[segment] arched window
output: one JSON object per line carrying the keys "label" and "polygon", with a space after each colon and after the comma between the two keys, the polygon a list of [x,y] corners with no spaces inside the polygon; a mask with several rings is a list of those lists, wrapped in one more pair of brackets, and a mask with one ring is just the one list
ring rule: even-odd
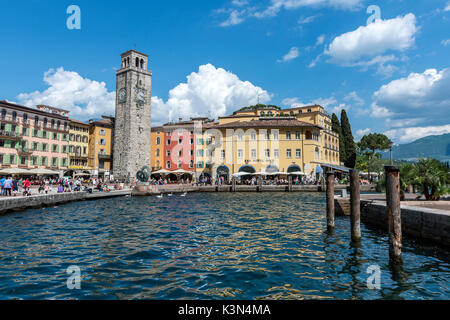
{"label": "arched window", "polygon": [[144,67],[144,61],[142,58],[140,61],[140,68],[143,69]]}
{"label": "arched window", "polygon": [[17,118],[17,112],[13,111],[15,112],[12,112],[12,119],[14,122]]}
{"label": "arched window", "polygon": [[261,111],[260,116],[263,117],[265,116],[265,112],[263,111]]}
{"label": "arched window", "polygon": [[136,57],[136,67],[140,68],[139,67],[139,59],[140,58]]}
{"label": "arched window", "polygon": [[55,121],[53,118],[51,121],[51,127],[54,128],[55,126]]}
{"label": "arched window", "polygon": [[87,136],[83,136],[83,143],[87,143],[88,141],[88,137]]}
{"label": "arched window", "polygon": [[160,145],[161,140],[160,137],[157,137],[156,140],[156,144],[159,145]]}
{"label": "arched window", "polygon": [[290,111],[290,116],[294,116],[294,111]]}
{"label": "arched window", "polygon": [[160,157],[160,149],[156,149],[156,157]]}
{"label": "arched window", "polygon": [[4,120],[5,120],[7,112],[5,109],[2,109],[1,114],[1,119]]}
{"label": "arched window", "polygon": [[298,110],[298,114],[302,114],[302,110]]}
{"label": "arched window", "polygon": [[28,119],[28,115],[25,113],[24,112],[22,119],[23,117],[23,122],[26,123]]}
{"label": "arched window", "polygon": [[59,129],[61,124],[59,120],[57,122],[57,128]]}
{"label": "arched window", "polygon": [[34,121],[35,125],[37,125],[39,121],[39,117],[37,116],[35,116],[35,120]]}
{"label": "arched window", "polygon": [[77,134],[76,139],[77,142],[81,142],[81,137],[82,136],[78,135]]}
{"label": "arched window", "polygon": [[48,122],[48,119],[46,118],[44,118],[44,127],[46,127]]}
{"label": "arched window", "polygon": [[272,117],[273,116],[273,112],[271,111],[269,111],[268,114],[269,117]]}

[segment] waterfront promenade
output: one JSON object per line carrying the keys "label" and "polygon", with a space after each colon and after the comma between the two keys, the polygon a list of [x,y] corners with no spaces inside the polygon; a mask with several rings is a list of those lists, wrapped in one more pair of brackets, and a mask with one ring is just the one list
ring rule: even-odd
{"label": "waterfront promenade", "polygon": [[48,194],[37,194],[25,197],[20,195],[8,197],[0,197],[0,215],[11,212],[20,211],[32,208],[37,208],[53,206],[75,201],[93,200],[103,198],[131,196],[131,189],[126,189],[118,191],[114,190],[107,192],[103,192],[95,191],[91,193],[85,192],[71,192],[61,193],[51,192]]}

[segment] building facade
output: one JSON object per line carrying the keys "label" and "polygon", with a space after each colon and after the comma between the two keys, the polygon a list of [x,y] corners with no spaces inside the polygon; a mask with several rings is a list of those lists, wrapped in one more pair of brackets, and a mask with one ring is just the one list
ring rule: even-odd
{"label": "building facade", "polygon": [[89,164],[89,124],[74,119],[70,119],[69,136],[69,159],[70,157],[69,170],[74,174],[91,174],[93,169]]}
{"label": "building facade", "polygon": [[89,122],[89,157],[88,166],[92,168],[92,175],[103,179],[114,178],[112,175],[114,146],[114,117],[102,116],[102,120],[95,121],[91,120]]}
{"label": "building facade", "polygon": [[36,109],[18,105],[4,101],[0,101],[0,168],[48,169],[59,172],[62,177],[69,166],[69,125],[70,121],[68,117],[69,111],[42,105],[37,106]]}
{"label": "building facade", "polygon": [[133,180],[142,166],[151,164],[151,83],[152,73],[148,69],[148,56],[135,50],[130,50],[121,55],[121,67],[116,74],[116,102],[115,141],[116,149],[114,155],[114,175],[120,180]]}

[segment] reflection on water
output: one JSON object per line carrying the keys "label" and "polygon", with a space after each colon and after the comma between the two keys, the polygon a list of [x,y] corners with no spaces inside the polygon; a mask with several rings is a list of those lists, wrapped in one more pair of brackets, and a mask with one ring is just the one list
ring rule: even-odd
{"label": "reflection on water", "polygon": [[[0,298],[43,299],[336,299],[450,299],[449,278],[449,255],[444,249],[421,245],[409,239],[404,240],[404,270],[391,270],[388,264],[387,238],[385,233],[362,226],[363,242],[359,245],[351,245],[349,231],[350,221],[346,218],[337,218],[335,233],[326,233],[325,205],[324,196],[320,194],[285,193],[263,194],[250,193],[230,194],[190,194],[185,198],[177,196],[162,198],[121,198],[73,203],[55,208],[28,211],[1,217],[0,245]],[[81,290],[68,290],[66,284],[68,276],[65,269],[72,265],[80,266],[82,275]],[[381,269],[381,290],[368,290],[366,282],[369,275],[366,271],[369,265],[379,265]]]}

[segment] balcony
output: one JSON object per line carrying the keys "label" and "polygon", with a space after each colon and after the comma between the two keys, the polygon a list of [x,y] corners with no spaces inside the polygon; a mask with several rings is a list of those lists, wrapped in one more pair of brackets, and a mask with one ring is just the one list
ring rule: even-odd
{"label": "balcony", "polygon": [[33,152],[33,150],[26,147],[20,147],[18,150],[18,154],[21,155],[31,155]]}
{"label": "balcony", "polygon": [[111,160],[111,155],[105,153],[99,152],[98,154],[98,158],[100,159],[107,160]]}
{"label": "balcony", "polygon": [[2,117],[0,118],[0,122],[5,123],[14,124],[18,125],[20,122],[18,118],[12,119],[14,118],[10,118]]}
{"label": "balcony", "polygon": [[88,154],[87,153],[75,152],[70,152],[69,155],[71,158],[88,158]]}
{"label": "balcony", "polygon": [[54,126],[48,125],[46,126],[43,127],[43,128],[50,131],[60,132],[65,133],[69,133],[69,129],[67,127],[65,130],[63,126],[59,126],[59,127],[55,125]]}
{"label": "balcony", "polygon": [[24,137],[23,136],[21,133],[11,132],[13,131],[0,130],[0,139],[16,140],[20,140]]}

